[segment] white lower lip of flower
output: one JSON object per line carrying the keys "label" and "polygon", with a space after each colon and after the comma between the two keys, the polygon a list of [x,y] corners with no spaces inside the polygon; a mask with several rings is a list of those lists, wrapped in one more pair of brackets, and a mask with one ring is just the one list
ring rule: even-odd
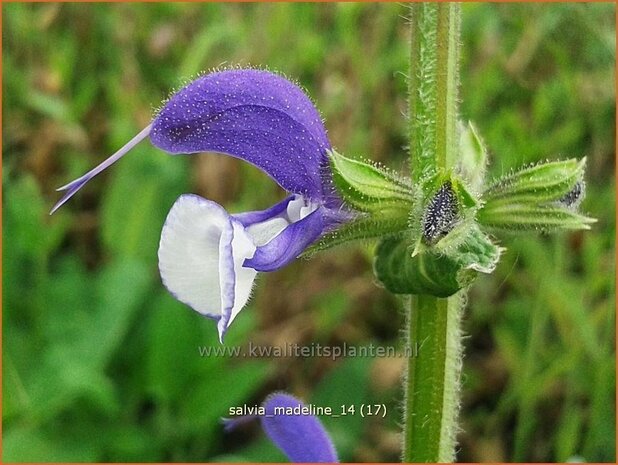
{"label": "white lower lip of flower", "polygon": [[195,195],[183,195],[174,204],[169,213],[162,231],[159,249],[159,268],[163,284],[179,300],[201,314],[218,320],[220,339],[249,299],[257,271],[252,268],[243,266],[245,260],[253,257],[257,247],[267,244],[291,224],[302,219],[317,209],[318,205],[297,194],[289,203],[286,210],[280,214],[267,220],[245,227],[216,203]]}
{"label": "white lower lip of flower", "polygon": [[221,334],[248,301],[256,274],[254,269],[242,267],[243,262],[254,255],[256,248],[240,223],[235,220],[218,204],[193,195],[183,195],[176,202],[168,215],[162,232],[159,250],[159,267],[163,283],[176,298],[202,314],[219,320]]}

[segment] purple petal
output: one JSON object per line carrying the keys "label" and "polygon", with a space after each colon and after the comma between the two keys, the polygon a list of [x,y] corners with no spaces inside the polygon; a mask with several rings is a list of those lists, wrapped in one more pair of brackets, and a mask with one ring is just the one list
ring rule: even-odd
{"label": "purple petal", "polygon": [[294,84],[279,76],[265,71],[246,69],[224,71],[207,75],[196,80],[172,96],[154,120],[150,137],[154,145],[170,153],[191,153],[209,151],[224,153],[250,162],[268,174],[287,191],[305,195],[317,201],[323,197],[323,175],[328,166],[326,151],[330,146],[319,114],[306,94]]}
{"label": "purple petal", "polygon": [[281,214],[286,211],[288,204],[296,197],[292,195],[271,207],[265,210],[238,213],[231,215],[235,218],[244,226],[247,227],[253,224],[265,221],[276,216]]}
{"label": "purple petal", "polygon": [[324,232],[324,224],[321,207],[301,219],[289,225],[285,229],[266,244],[258,247],[253,257],[246,259],[243,266],[252,268],[258,271],[274,271],[286,265],[295,259],[312,243]]}
{"label": "purple petal", "polygon": [[271,440],[283,451],[292,462],[308,462],[319,463],[338,462],[338,458],[331,440],[318,418],[312,415],[304,414],[295,414],[289,415],[285,414],[285,409],[303,408],[304,404],[293,396],[283,393],[276,393],[269,396],[264,402],[265,416],[261,417],[262,427]]}

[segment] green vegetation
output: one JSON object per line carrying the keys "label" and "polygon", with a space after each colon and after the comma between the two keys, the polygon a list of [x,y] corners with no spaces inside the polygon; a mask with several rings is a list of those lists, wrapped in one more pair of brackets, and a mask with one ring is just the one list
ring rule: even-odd
{"label": "green vegetation", "polygon": [[[276,461],[284,458],[264,437],[256,423],[226,435],[218,421],[232,406],[259,404],[272,390],[283,389],[317,405],[387,404],[386,418],[362,418],[358,415],[323,419],[344,461],[398,461],[400,451],[401,358],[291,359],[200,357],[199,346],[218,346],[215,326],[173,299],[162,287],[157,270],[157,247],[163,219],[178,194],[196,192],[237,211],[264,208],[283,195],[272,181],[249,165],[215,155],[171,157],[145,143],[89,185],[51,218],[46,214],[60,195],[53,190],[82,174],[141,130],[168,93],[199,73],[221,65],[257,65],[280,71],[304,85],[324,115],[333,146],[348,157],[364,156],[406,172],[406,74],[408,63],[406,8],[398,4],[3,4],[3,461]],[[462,327],[466,333],[459,461],[564,461],[576,455],[590,461],[615,461],[615,84],[615,4],[573,4],[467,4],[462,7],[461,118],[473,120],[491,151],[493,178],[523,164],[546,159],[588,157],[587,197],[581,210],[599,221],[589,230],[532,238],[515,235],[499,244],[507,249],[495,273],[480,278],[471,289]],[[371,269],[371,243],[327,251],[260,278],[254,297],[228,334],[227,345],[260,344],[397,345],[404,317],[400,302],[376,286]]]}

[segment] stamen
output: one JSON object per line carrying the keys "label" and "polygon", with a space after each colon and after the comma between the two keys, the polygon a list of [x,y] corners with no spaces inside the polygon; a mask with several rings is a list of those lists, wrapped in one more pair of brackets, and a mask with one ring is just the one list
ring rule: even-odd
{"label": "stamen", "polygon": [[57,210],[85,185],[88,181],[114,163],[127,153],[147,136],[149,135],[151,128],[151,124],[149,124],[126,144],[110,157],[96,167],[79,178],[57,189],[57,191],[68,191],[55,205],[50,212],[50,216]]}

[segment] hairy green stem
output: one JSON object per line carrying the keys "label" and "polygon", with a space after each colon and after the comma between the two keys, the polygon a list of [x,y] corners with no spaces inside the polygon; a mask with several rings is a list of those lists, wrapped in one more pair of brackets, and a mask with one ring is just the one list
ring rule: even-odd
{"label": "hairy green stem", "polygon": [[408,85],[409,97],[409,135],[412,178],[417,183],[434,174],[436,170],[445,170],[453,165],[458,152],[458,135],[457,131],[459,38],[460,22],[460,5],[456,3],[415,3],[410,6],[411,42],[410,68]]}
{"label": "hairy green stem", "polygon": [[[411,296],[409,306],[407,345],[418,345],[417,355],[409,358],[404,386],[405,400],[403,462],[450,462],[454,460],[459,406],[459,381],[462,357],[460,323],[464,305],[465,291],[461,292],[447,299],[425,295]],[[458,156],[457,109],[459,35],[460,25],[460,6],[455,3],[415,3],[410,6],[411,40],[411,66],[409,80],[409,131],[412,178],[419,186],[436,174],[450,170]]]}

